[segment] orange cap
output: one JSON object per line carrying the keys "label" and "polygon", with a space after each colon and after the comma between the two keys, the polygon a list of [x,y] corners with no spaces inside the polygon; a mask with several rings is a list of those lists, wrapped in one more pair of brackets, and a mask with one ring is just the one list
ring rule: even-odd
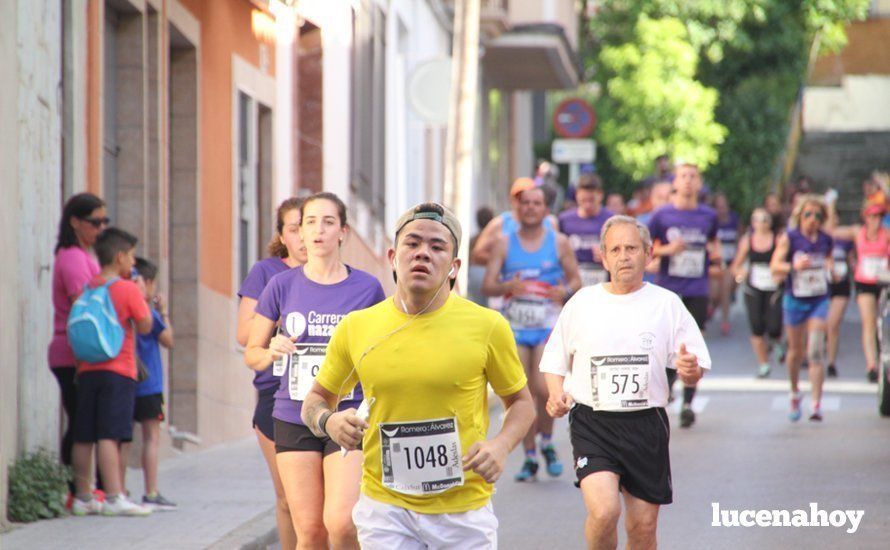
{"label": "orange cap", "polygon": [[516,197],[524,191],[532,189],[536,186],[535,182],[530,178],[524,177],[520,177],[515,180],[512,185],[510,191],[510,197]]}

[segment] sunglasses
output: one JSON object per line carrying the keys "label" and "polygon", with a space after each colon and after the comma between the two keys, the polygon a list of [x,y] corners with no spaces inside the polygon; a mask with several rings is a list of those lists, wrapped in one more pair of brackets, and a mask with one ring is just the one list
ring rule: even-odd
{"label": "sunglasses", "polygon": [[80,218],[84,221],[90,224],[95,228],[99,228],[104,225],[106,226],[111,222],[110,218],[106,216],[107,217],[95,218],[97,217]]}
{"label": "sunglasses", "polygon": [[820,212],[811,211],[807,211],[803,213],[803,217],[807,219],[811,217],[815,217],[816,220],[820,220],[820,222],[823,218],[823,214]]}

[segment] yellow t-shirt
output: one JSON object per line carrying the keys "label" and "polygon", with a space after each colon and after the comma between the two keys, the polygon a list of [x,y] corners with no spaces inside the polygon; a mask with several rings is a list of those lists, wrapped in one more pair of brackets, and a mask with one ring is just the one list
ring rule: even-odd
{"label": "yellow t-shirt", "polygon": [[[360,380],[366,399],[375,398],[368,421],[370,425],[363,439],[364,456],[362,490],[370,498],[421,513],[458,513],[480,508],[490,500],[494,487],[472,471],[465,472],[463,484],[432,494],[408,494],[384,486],[380,424],[421,422],[429,420],[456,419],[461,457],[475,442],[485,440],[489,425],[487,383],[501,396],[510,396],[526,386],[526,377],[518,356],[511,328],[500,314],[452,294],[440,309],[416,318],[396,333],[388,335],[406,323],[411,317],[397,309],[391,298],[364,310],[351,312],[336,328],[329,344],[325,361],[315,380],[330,392],[345,394]],[[414,449],[414,453],[396,443],[386,447],[390,461],[400,461],[399,468],[416,468],[426,461],[445,460],[443,444],[432,448],[440,451]]]}

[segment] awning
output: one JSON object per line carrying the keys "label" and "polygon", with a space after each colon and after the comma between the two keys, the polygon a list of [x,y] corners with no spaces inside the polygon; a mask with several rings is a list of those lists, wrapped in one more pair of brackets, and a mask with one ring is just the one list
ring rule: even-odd
{"label": "awning", "polygon": [[579,62],[565,35],[563,27],[552,23],[540,23],[519,25],[484,44],[484,51],[482,62],[486,83],[494,88],[514,90],[540,90],[573,88],[577,86],[580,73]]}

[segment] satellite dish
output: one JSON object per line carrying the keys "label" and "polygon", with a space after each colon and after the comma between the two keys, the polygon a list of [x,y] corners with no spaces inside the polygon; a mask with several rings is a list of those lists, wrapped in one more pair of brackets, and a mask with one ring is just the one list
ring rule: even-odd
{"label": "satellite dish", "polygon": [[408,87],[409,102],[413,110],[421,119],[430,124],[443,126],[448,124],[451,83],[452,62],[450,58],[445,57],[428,60],[420,64],[414,69],[409,78]]}

